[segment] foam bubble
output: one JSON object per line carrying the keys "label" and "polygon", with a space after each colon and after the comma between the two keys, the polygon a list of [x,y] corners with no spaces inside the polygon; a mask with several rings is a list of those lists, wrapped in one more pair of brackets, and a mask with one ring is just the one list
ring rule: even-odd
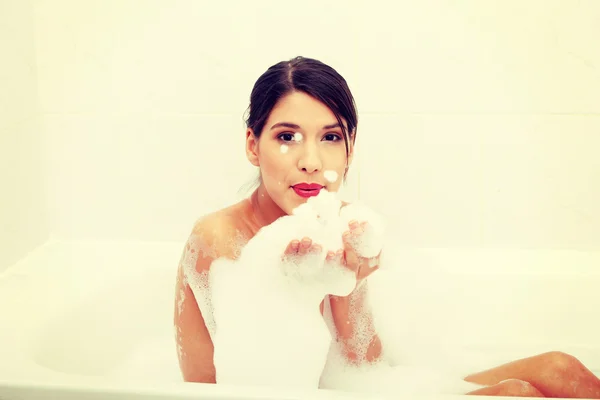
{"label": "foam bubble", "polygon": [[474,390],[480,389],[482,385],[467,382],[453,374],[436,368],[407,366],[402,365],[392,366],[384,362],[374,364],[357,366],[351,365],[346,365],[335,374],[325,374],[321,382],[322,388],[384,395],[416,395],[465,394]]}
{"label": "foam bubble", "polygon": [[201,234],[191,234],[185,246],[184,253],[181,263],[187,282],[194,295],[196,301],[205,321],[206,326],[209,333],[214,333],[215,329],[215,325],[212,313],[211,294],[208,279],[208,271],[203,271],[199,272],[197,268],[198,258],[209,259],[213,259],[217,257],[216,249],[214,245],[209,245]]}
{"label": "foam bubble", "polygon": [[[244,249],[237,263],[222,259],[212,265],[210,282],[213,293],[214,314],[217,328],[213,338],[216,379],[219,384],[278,386],[304,388],[317,388],[326,359],[331,337],[319,313],[318,302],[303,298],[301,292],[290,290],[283,279],[274,274],[259,275],[250,262],[251,258],[245,257]],[[289,364],[289,360],[294,360],[292,369],[281,367]]]}
{"label": "foam bubble", "polygon": [[280,151],[282,154],[286,154],[288,152],[289,148],[287,145],[283,144],[282,144],[280,148]]}
{"label": "foam bubble", "polygon": [[335,183],[338,179],[338,173],[335,171],[331,170],[327,170],[324,172],[324,176],[327,181],[331,183]]}
{"label": "foam bubble", "polygon": [[181,290],[180,288],[177,301],[178,315],[182,315],[181,314],[183,311],[184,304],[185,298],[185,292],[182,288]]}
{"label": "foam bubble", "polygon": [[303,136],[302,133],[298,132],[297,132],[295,133],[294,134],[294,139],[296,142],[300,142],[303,140]]}
{"label": "foam bubble", "polygon": [[[319,310],[319,303],[330,294],[347,296],[356,286],[355,274],[339,264],[324,262],[328,250],[336,251],[343,247],[341,236],[349,219],[367,220],[372,226],[357,245],[364,254],[372,254],[382,247],[383,223],[376,214],[362,206],[342,206],[335,194],[322,189],[318,196],[309,199],[286,216],[263,228],[247,244],[240,238],[233,240],[244,245],[233,260],[222,257],[214,260],[208,273],[195,270],[199,256],[216,256],[213,248],[198,236],[190,238],[183,262],[188,279],[203,315],[214,345],[214,360],[217,382],[235,385],[261,385],[308,389],[323,388],[387,394],[411,393],[438,393],[463,394],[476,388],[453,374],[438,374],[433,370],[391,365],[389,348],[384,341],[384,356],[375,363],[350,364],[345,358],[341,343],[333,339],[335,334],[329,302],[325,301],[325,324]],[[362,285],[354,293],[366,295],[364,302],[351,301],[349,323],[353,323],[354,335],[348,342],[360,361],[366,358],[367,343],[371,343],[376,331],[381,339],[385,332],[399,347],[404,347],[388,324],[395,324],[400,310],[388,300],[398,294],[398,282],[385,276],[385,286],[377,287]],[[323,251],[306,257],[282,257],[291,240],[301,240],[305,235],[323,247]],[[374,306],[372,320],[361,308]],[[381,299],[371,304],[372,292]]]}
{"label": "foam bubble", "polygon": [[[331,333],[324,322],[318,306],[327,294],[348,295],[357,284],[354,273],[341,265],[324,261],[328,250],[337,250],[342,248],[339,214],[341,203],[333,194],[323,191],[320,195],[309,199],[292,213],[261,229],[242,249],[237,260],[219,259],[212,262],[208,280],[214,324],[211,335],[214,346],[214,360],[218,383],[263,385],[309,388],[317,388],[332,340]],[[306,236],[324,248],[321,252],[302,257],[282,257],[291,240],[299,240]],[[293,374],[281,365],[288,365],[289,360],[294,360]]]}
{"label": "foam bubble", "polygon": [[376,257],[382,250],[384,242],[384,237],[385,225],[382,217],[372,210],[364,205],[357,202],[348,205],[342,208],[340,215],[346,227],[347,227],[350,221],[354,220],[360,223],[367,222],[364,232],[353,244],[353,246],[359,255],[366,258]]}

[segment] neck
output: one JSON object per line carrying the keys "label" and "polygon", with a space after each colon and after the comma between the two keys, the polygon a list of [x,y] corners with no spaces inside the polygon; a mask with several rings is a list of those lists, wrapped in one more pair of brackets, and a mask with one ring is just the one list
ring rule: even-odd
{"label": "neck", "polygon": [[253,215],[259,229],[264,226],[269,225],[279,218],[287,214],[271,199],[271,198],[264,187],[262,182],[259,187],[253,192],[249,199],[250,203],[251,203]]}

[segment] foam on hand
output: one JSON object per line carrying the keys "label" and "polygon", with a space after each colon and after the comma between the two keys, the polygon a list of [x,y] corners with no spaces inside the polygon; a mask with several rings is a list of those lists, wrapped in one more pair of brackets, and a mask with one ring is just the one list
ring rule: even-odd
{"label": "foam on hand", "polygon": [[[315,289],[319,288],[318,296],[332,294],[338,296],[348,296],[356,286],[356,278],[354,273],[344,266],[335,262],[326,262],[325,259],[328,252],[336,252],[343,249],[342,231],[340,228],[342,221],[340,217],[341,200],[337,199],[337,194],[323,189],[318,196],[310,197],[308,201],[295,209],[292,214],[295,217],[308,220],[317,221],[317,225],[313,227],[313,231],[309,237],[315,243],[321,245],[323,249],[317,263],[312,264],[316,284]],[[311,271],[311,267],[305,265],[302,271]]]}
{"label": "foam on hand", "polygon": [[[327,294],[348,295],[356,285],[355,274],[343,266],[325,262],[327,250],[336,251],[342,247],[339,214],[341,203],[333,194],[324,191],[319,196],[311,198],[292,213],[261,229],[244,247],[236,260],[218,259],[211,264],[208,283],[212,309],[209,320],[215,323],[210,335],[213,341],[217,383],[278,386],[312,389],[317,388],[332,340],[332,336],[319,311],[319,305]],[[317,254],[289,258],[284,258],[284,252],[292,240],[300,240],[304,237],[310,237],[313,243],[321,245],[322,251]],[[294,368],[281,368],[291,360]]]}
{"label": "foam on hand", "polygon": [[342,222],[347,227],[350,221],[354,220],[358,222],[367,222],[364,232],[358,240],[353,245],[359,255],[366,258],[370,258],[378,256],[382,250],[384,242],[385,224],[382,217],[371,209],[364,205],[359,203],[352,203],[342,208],[340,215]]}
{"label": "foam on hand", "polygon": [[329,251],[334,253],[343,248],[343,242],[341,236],[339,211],[342,204],[335,194],[322,189],[318,196],[311,197],[304,203],[293,210],[292,214],[281,218],[269,227],[275,233],[284,248],[293,240],[300,240],[305,237],[310,238],[313,244],[318,244],[323,250],[318,253],[298,258],[294,257],[289,258],[281,266],[284,275],[292,280],[292,285],[301,284],[305,295],[311,291],[316,298],[322,300],[325,295],[330,294],[341,296],[346,296],[353,290],[356,284],[356,279],[354,273],[338,263],[326,262],[326,256]]}
{"label": "foam on hand", "polygon": [[[215,249],[207,246],[201,236],[191,237],[181,262],[212,339],[217,383],[236,385],[259,385],[313,390],[319,388],[388,395],[409,394],[463,394],[481,387],[464,381],[454,373],[442,373],[431,369],[392,365],[388,362],[389,352],[384,341],[384,358],[375,364],[352,365],[343,358],[338,342],[333,339],[332,318],[329,303],[325,302],[325,322],[319,311],[319,304],[327,294],[348,295],[356,285],[354,273],[340,265],[329,265],[325,261],[327,251],[337,251],[343,247],[341,236],[347,230],[349,220],[369,222],[366,231],[356,246],[361,256],[370,257],[378,255],[383,244],[384,225],[381,217],[363,205],[353,204],[342,207],[335,194],[323,190],[318,196],[310,198],[290,215],[281,218],[260,230],[241,250],[235,259],[218,258],[212,262],[209,272],[197,273],[196,268],[199,257],[216,258]],[[300,240],[305,236],[323,247],[321,253],[285,261],[282,257],[291,240]],[[389,324],[396,323],[399,310],[385,299],[379,303],[379,320]],[[375,327],[357,316],[353,321],[358,332],[357,341],[363,341],[371,339]],[[397,292],[397,282],[384,279],[389,294]],[[386,296],[379,288],[369,289],[367,299],[374,295]],[[374,319],[380,338],[384,332]],[[396,336],[390,335],[392,341],[399,341]]]}

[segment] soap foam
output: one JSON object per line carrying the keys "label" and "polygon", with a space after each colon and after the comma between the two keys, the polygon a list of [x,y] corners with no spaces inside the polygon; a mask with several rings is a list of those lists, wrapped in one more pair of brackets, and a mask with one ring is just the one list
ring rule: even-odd
{"label": "soap foam", "polygon": [[294,140],[297,142],[301,142],[303,140],[303,136],[302,133],[298,132],[297,131],[294,135]]}
{"label": "soap foam", "polygon": [[382,217],[363,204],[356,202],[343,207],[340,213],[341,218],[347,226],[353,220],[359,223],[367,222],[363,234],[352,243],[358,254],[363,257],[367,258],[371,258],[375,257],[381,253],[383,247],[384,239],[385,225]]}
{"label": "soap foam", "polygon": [[[236,385],[261,385],[308,389],[323,388],[386,394],[411,393],[437,393],[462,394],[479,387],[454,376],[429,369],[394,366],[384,343],[384,355],[379,362],[357,366],[346,362],[340,344],[332,339],[335,332],[328,301],[325,301],[324,319],[319,313],[319,303],[330,294],[345,296],[353,290],[356,284],[355,274],[339,264],[325,262],[326,253],[343,248],[341,236],[350,220],[367,221],[371,225],[356,245],[365,256],[380,253],[384,226],[380,217],[364,206],[350,205],[342,208],[335,194],[322,190],[320,194],[295,209],[292,213],[261,229],[240,251],[236,260],[222,258],[214,260],[208,273],[197,273],[196,268],[198,253],[214,255],[214,250],[207,246],[200,236],[192,237],[183,264],[214,344],[214,360],[217,382]],[[284,262],[282,256],[291,240],[300,240],[305,236],[322,246],[323,252],[306,257],[297,257]],[[361,348],[372,339],[374,332],[373,322],[351,316],[356,325],[356,347]],[[395,318],[397,310],[391,308],[375,326],[381,338],[382,327]],[[369,290],[366,305],[370,307]]]}
{"label": "soap foam", "polygon": [[187,241],[181,263],[186,281],[190,286],[203,317],[208,331],[212,334],[215,330],[215,324],[212,313],[212,298],[210,290],[207,271],[197,271],[198,258],[202,258],[213,259],[217,257],[216,250],[214,246],[209,245],[201,234],[192,233]]}
{"label": "soap foam", "polygon": [[335,183],[338,179],[338,174],[336,171],[330,170],[326,170],[324,173],[324,177],[327,181],[331,183]]}
{"label": "soap foam", "polygon": [[[198,301],[207,322],[214,346],[214,360],[218,383],[295,387],[308,389],[318,387],[332,339],[331,334],[319,311],[319,305],[327,294],[348,295],[356,285],[355,274],[340,264],[326,261],[327,252],[342,249],[339,210],[342,203],[332,194],[324,191],[321,195],[311,198],[292,213],[261,229],[244,247],[236,260],[221,258],[213,261],[208,276],[196,273],[190,267],[190,285],[196,287],[194,293],[211,299]],[[312,255],[283,258],[283,254],[292,240],[300,240],[304,237],[310,237],[313,243],[321,245],[322,251]],[[289,360],[294,360],[293,373],[281,365],[288,365]]]}
{"label": "soap foam", "polygon": [[288,152],[289,148],[287,145],[283,144],[280,147],[280,151],[282,154],[286,154]]}

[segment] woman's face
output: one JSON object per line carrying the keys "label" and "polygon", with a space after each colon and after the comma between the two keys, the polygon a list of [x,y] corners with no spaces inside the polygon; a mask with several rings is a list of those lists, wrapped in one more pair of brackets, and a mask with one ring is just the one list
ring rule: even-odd
{"label": "woman's face", "polygon": [[247,155],[251,163],[259,167],[264,187],[271,198],[285,213],[291,214],[292,210],[312,196],[316,196],[322,188],[335,193],[340,188],[346,167],[352,161],[353,141],[349,139],[349,156],[347,160],[343,132],[337,121],[333,112],[324,104],[303,92],[293,92],[280,99],[269,116],[258,141],[250,129],[247,133]]}

